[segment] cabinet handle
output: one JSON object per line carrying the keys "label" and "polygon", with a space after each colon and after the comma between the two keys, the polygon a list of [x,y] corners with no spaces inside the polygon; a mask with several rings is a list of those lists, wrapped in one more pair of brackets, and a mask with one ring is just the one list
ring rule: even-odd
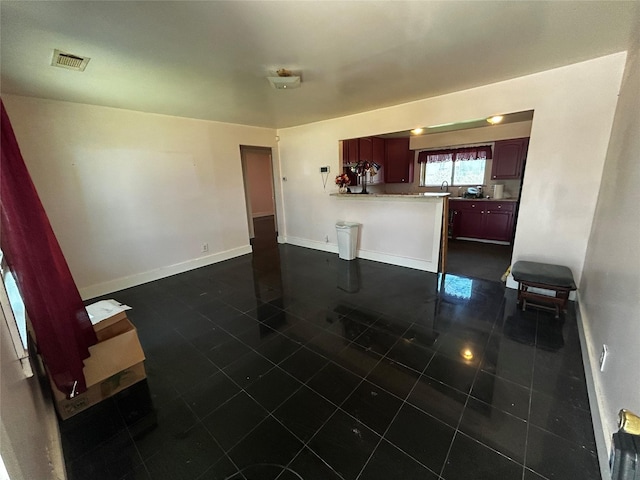
{"label": "cabinet handle", "polygon": [[474,204],[472,204],[472,207],[474,208],[477,206]]}
{"label": "cabinet handle", "polygon": [[481,214],[484,214],[486,212],[482,211],[481,210]]}
{"label": "cabinet handle", "polygon": [[498,208],[501,208],[503,206],[499,205],[498,204]]}
{"label": "cabinet handle", "polygon": [[485,213],[489,214],[492,212],[488,211]]}

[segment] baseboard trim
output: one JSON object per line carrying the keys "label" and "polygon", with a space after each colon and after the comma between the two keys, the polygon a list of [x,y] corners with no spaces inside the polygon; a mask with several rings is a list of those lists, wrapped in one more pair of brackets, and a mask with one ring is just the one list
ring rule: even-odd
{"label": "baseboard trim", "polygon": [[594,352],[592,337],[587,315],[581,307],[580,297],[578,293],[576,303],[576,313],[585,373],[586,383],[588,394],[593,426],[598,458],[602,480],[611,480],[611,473],[609,465],[609,454],[611,446],[612,431],[608,431],[606,424],[603,420],[606,415],[606,410],[603,399],[604,397],[599,393],[603,391],[598,377],[599,352]]}
{"label": "baseboard trim", "polygon": [[252,214],[252,218],[260,218],[264,217],[273,216],[274,214],[274,212],[256,212]]}
{"label": "baseboard trim", "polygon": [[[435,273],[437,274],[438,262],[430,262],[413,258],[391,255],[378,252],[359,249],[357,252],[357,257],[362,259],[369,260]],[[335,244],[324,242],[310,240],[297,237],[278,237],[279,243],[285,243],[297,246],[338,254],[338,246]]]}
{"label": "baseboard trim", "polygon": [[279,242],[312,249],[317,250],[323,251],[331,253],[338,253],[338,245],[326,242],[316,241],[295,237],[288,236],[280,237],[279,235],[278,240]]}
{"label": "baseboard trim", "polygon": [[109,281],[85,287],[79,288],[80,294],[83,300],[89,299],[164,278],[170,276],[213,264],[253,252],[250,244],[244,246],[216,253],[190,260],[129,276],[119,278]]}
{"label": "baseboard trim", "polygon": [[511,242],[494,240],[482,239],[467,237],[457,237],[454,239],[451,238],[453,237],[449,237],[450,240],[458,240],[471,241],[479,243],[491,244],[507,246],[511,245]]}

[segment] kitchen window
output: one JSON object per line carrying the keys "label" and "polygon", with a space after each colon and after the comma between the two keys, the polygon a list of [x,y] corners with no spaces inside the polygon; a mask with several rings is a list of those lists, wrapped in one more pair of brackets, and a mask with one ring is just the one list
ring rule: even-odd
{"label": "kitchen window", "polygon": [[484,184],[486,160],[492,158],[490,146],[486,146],[468,147],[443,150],[423,151],[419,153],[418,161],[420,165],[420,186],[440,186],[445,181],[450,185],[480,185]]}

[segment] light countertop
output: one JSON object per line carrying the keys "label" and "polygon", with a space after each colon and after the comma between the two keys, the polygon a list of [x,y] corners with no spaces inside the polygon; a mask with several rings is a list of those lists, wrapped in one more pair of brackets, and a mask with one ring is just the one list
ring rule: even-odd
{"label": "light countertop", "polygon": [[463,201],[487,201],[508,202],[518,202],[517,198],[508,198],[496,199],[492,197],[490,198],[474,198],[454,197],[450,197],[450,200]]}
{"label": "light countertop", "polygon": [[442,192],[424,192],[420,193],[369,193],[365,194],[357,193],[347,193],[343,194],[339,193],[333,193],[329,195],[344,198],[351,198],[355,199],[372,198],[389,198],[412,199],[438,199],[447,197],[451,200],[470,201],[487,201],[510,202],[517,202],[517,198],[505,198],[501,199],[489,198],[474,198],[452,197],[450,193]]}
{"label": "light countertop", "polygon": [[451,195],[448,193],[440,193],[427,192],[423,193],[369,193],[365,194],[357,193],[344,193],[346,194],[334,193],[330,194],[330,196],[335,196],[343,198],[351,198],[360,199],[369,197],[380,198],[380,197],[387,198],[403,198],[428,199],[441,198],[449,196]]}

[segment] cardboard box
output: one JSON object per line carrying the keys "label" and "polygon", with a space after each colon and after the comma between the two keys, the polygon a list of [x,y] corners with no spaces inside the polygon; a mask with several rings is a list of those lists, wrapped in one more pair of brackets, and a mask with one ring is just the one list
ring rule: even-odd
{"label": "cardboard box", "polygon": [[121,304],[115,300],[111,299],[97,302],[86,307],[87,312],[89,316],[99,342],[124,332],[121,320],[126,319],[126,310],[131,309],[128,306]]}
{"label": "cardboard box", "polygon": [[146,378],[144,363],[145,357],[134,326],[125,316],[116,322],[108,322],[100,328],[102,340],[89,348],[91,356],[85,360],[84,373],[88,390],[69,399],[51,383],[57,411],[63,420],[72,416]]}

